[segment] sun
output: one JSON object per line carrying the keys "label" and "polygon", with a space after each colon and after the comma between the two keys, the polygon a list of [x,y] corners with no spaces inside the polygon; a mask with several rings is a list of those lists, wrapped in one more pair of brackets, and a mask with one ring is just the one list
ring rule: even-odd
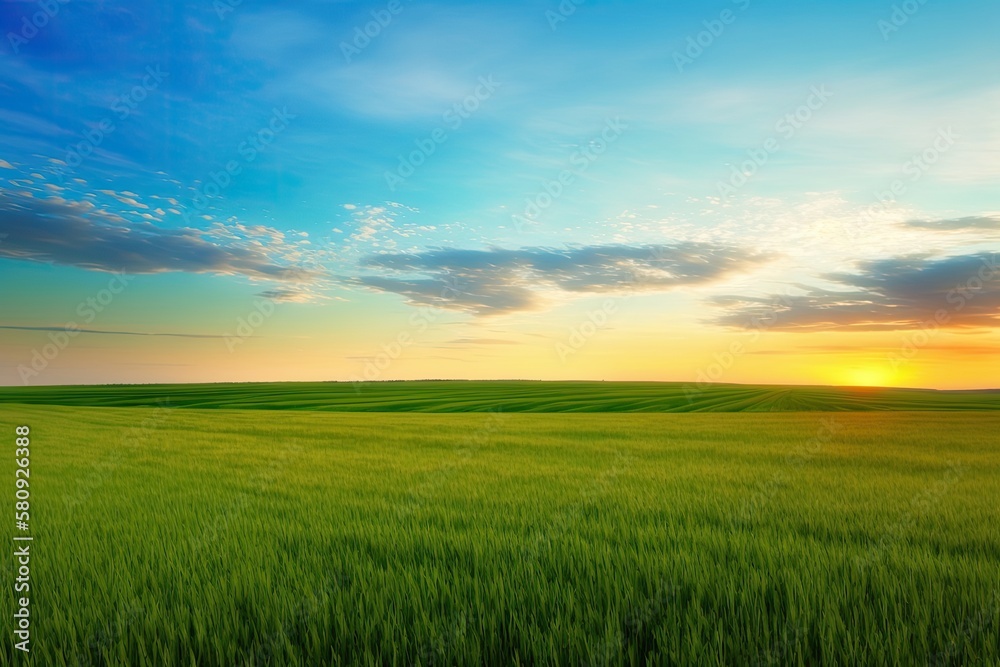
{"label": "sun", "polygon": [[856,366],[843,369],[842,374],[844,384],[852,386],[866,386],[870,387],[885,386],[890,386],[892,379],[892,373],[890,369],[876,366]]}

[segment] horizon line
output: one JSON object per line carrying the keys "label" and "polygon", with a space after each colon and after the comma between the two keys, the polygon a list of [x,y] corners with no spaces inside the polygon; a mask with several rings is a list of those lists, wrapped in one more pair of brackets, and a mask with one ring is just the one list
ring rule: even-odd
{"label": "horizon line", "polygon": [[236,381],[168,382],[81,383],[77,384],[0,385],[0,391],[8,389],[34,389],[68,387],[104,387],[159,386],[266,384],[333,384],[356,385],[419,382],[471,382],[492,383],[515,382],[566,383],[652,384],[703,386],[740,386],[753,387],[757,386],[802,388],[815,387],[869,390],[905,390],[951,392],[1000,392],[1000,387],[983,387],[944,389],[935,387],[832,384],[821,384],[722,382],[646,380],[546,379],[514,378],[475,379],[463,378],[419,378],[411,379],[342,380],[258,380]]}

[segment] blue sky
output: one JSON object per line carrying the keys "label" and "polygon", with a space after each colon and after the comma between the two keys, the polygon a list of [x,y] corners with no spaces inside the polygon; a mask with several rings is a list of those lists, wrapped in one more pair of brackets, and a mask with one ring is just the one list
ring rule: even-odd
{"label": "blue sky", "polygon": [[[0,168],[6,241],[0,240],[0,276],[12,289],[4,297],[5,354],[10,382],[22,382],[15,369],[46,341],[35,327],[60,327],[119,268],[137,276],[98,329],[223,337],[263,294],[283,312],[252,335],[260,349],[198,375],[210,379],[270,379],[280,347],[296,351],[298,375],[348,379],[422,307],[440,306],[431,334],[381,377],[424,376],[448,357],[446,376],[494,375],[511,364],[523,375],[591,377],[617,364],[611,351],[576,368],[551,353],[595,303],[629,294],[636,270],[653,272],[607,339],[620,348],[633,336],[687,336],[699,326],[724,349],[727,328],[755,300],[786,293],[812,299],[822,289],[855,289],[866,280],[830,280],[834,274],[880,270],[905,283],[908,270],[969,265],[995,251],[1000,142],[998,5],[986,2],[870,2],[526,3],[319,2],[71,3],[4,2]],[[151,366],[166,356],[177,368],[202,367],[213,352],[148,336],[128,344],[129,368],[114,370],[75,350],[47,369],[46,381],[93,381],[169,377]],[[821,319],[829,331],[918,328],[920,320],[869,316]],[[659,367],[658,379],[680,379],[699,367]],[[570,272],[538,253],[584,262]],[[970,310],[994,303],[992,281]],[[914,268],[905,257],[955,261]],[[992,322],[976,321],[978,334],[995,341]],[[439,284],[450,281],[463,295],[442,297]],[[652,248],[654,264],[636,258],[635,248]],[[47,11],[36,32],[23,22]],[[691,353],[710,360],[710,348]]]}

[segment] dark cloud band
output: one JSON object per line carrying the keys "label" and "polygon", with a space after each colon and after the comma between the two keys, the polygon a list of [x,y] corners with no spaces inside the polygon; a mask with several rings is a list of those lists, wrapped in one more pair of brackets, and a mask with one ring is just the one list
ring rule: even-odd
{"label": "dark cloud band", "polygon": [[100,271],[142,274],[178,272],[228,274],[281,282],[304,282],[316,277],[312,271],[276,263],[262,246],[236,243],[225,244],[206,238],[201,231],[190,228],[166,228],[146,221],[134,222],[97,208],[88,201],[71,201],[59,198],[42,199],[0,193],[0,234],[6,234],[0,246],[0,258],[53,263]]}
{"label": "dark cloud band", "polygon": [[714,299],[714,303],[728,311],[714,323],[741,328],[762,328],[781,331],[847,330],[866,331],[920,329],[931,326],[945,328],[1000,327],[1000,257],[982,253],[934,259],[923,256],[908,256],[859,262],[855,273],[828,273],[824,278],[838,285],[841,289],[806,288],[804,294],[762,297],[727,296]]}
{"label": "dark cloud band", "polygon": [[481,315],[497,314],[536,309],[544,304],[544,292],[556,291],[581,294],[638,291],[661,291],[713,281],[728,273],[751,268],[770,259],[769,255],[753,253],[739,248],[702,243],[688,242],[671,245],[595,245],[564,249],[537,247],[532,248],[475,250],[440,248],[417,253],[390,253],[371,256],[362,261],[364,268],[381,273],[354,279],[355,283],[380,291],[401,294],[412,303]]}

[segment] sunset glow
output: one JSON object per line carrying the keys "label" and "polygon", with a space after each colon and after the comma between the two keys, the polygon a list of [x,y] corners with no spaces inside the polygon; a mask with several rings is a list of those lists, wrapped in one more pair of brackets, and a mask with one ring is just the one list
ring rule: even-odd
{"label": "sunset glow", "polygon": [[[0,371],[3,384],[448,378],[598,379],[951,387],[991,387],[1000,375],[1000,206],[996,198],[1000,164],[995,6],[925,6],[902,26],[887,22],[887,7],[740,3],[718,29],[699,7],[649,6],[645,20],[601,3],[554,16],[496,2],[466,6],[455,15],[408,3],[362,39],[371,12],[354,4],[201,6],[155,30],[129,9],[118,10],[114,31],[87,22],[109,20],[65,6],[64,16],[0,60],[4,89],[0,149]],[[84,48],[88,33],[104,34],[102,49]]]}

